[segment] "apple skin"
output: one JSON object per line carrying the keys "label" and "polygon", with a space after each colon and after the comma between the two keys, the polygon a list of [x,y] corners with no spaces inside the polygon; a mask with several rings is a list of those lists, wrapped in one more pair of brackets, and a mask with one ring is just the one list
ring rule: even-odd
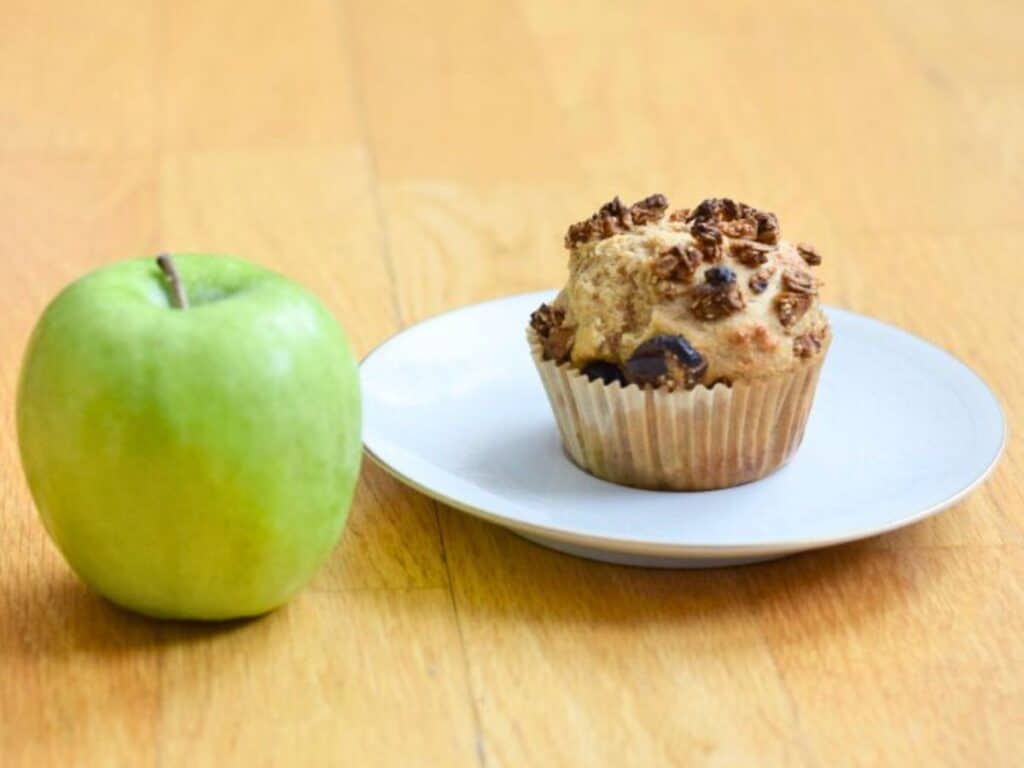
{"label": "apple skin", "polygon": [[75,572],[90,586],[116,604],[154,617],[217,620],[262,614],[284,603],[313,577],[338,540],[348,513],[361,461],[361,413],[358,370],[340,326],[314,296],[288,279],[244,261],[207,255],[175,255],[175,261],[192,305],[186,309],[172,307],[169,284],[152,258],[115,263],[74,281],[48,306],[34,330],[23,363],[17,397],[17,429],[23,466],[43,524]]}

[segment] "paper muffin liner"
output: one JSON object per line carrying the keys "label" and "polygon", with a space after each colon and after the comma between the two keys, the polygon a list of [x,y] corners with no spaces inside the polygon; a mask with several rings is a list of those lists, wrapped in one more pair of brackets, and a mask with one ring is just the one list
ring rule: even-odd
{"label": "paper muffin liner", "polygon": [[526,332],[533,357],[554,412],[566,453],[578,466],[593,475],[615,483],[649,489],[674,490],[706,490],[729,487],[757,480],[776,470],[792,457],[802,440],[827,346],[819,354],[787,373],[761,379],[669,392],[664,390],[590,380],[571,365],[544,359],[539,338],[531,328]]}

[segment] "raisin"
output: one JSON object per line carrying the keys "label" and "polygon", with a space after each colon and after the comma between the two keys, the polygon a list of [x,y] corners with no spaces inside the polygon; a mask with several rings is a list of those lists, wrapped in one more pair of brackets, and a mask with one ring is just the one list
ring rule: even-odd
{"label": "raisin", "polygon": [[714,286],[721,286],[735,283],[736,279],[736,275],[734,271],[728,267],[720,265],[707,269],[704,274],[706,282]]}

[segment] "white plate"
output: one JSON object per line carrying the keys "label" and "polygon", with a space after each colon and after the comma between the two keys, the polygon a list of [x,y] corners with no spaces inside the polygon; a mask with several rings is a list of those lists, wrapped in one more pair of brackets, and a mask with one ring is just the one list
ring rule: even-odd
{"label": "white plate", "polygon": [[672,567],[705,567],[753,562],[871,536],[913,523],[951,505],[978,485],[996,464],[1005,440],[1005,420],[996,399],[982,380],[951,355],[903,331],[848,311],[828,309],[835,333],[804,440],[794,459],[780,471],[755,483],[723,490],[697,493],[644,491],[604,482],[581,471],[563,454],[554,419],[528,351],[524,331],[530,312],[554,294],[542,292],[495,300],[442,314],[396,335],[369,355],[361,365],[364,400],[364,443],[368,454],[401,481],[449,505],[511,529],[536,542],[576,555],[634,565]]}

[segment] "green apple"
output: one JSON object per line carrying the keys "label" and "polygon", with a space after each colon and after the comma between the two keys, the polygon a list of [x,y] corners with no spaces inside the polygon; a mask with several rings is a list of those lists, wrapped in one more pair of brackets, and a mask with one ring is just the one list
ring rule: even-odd
{"label": "green apple", "polygon": [[359,373],[340,326],[311,294],[286,278],[243,261],[204,254],[118,262],[89,274],[67,287],[47,308],[33,332],[22,367],[17,400],[17,427],[23,466],[43,524],[75,572],[95,590],[121,606],[157,617],[213,620],[261,614],[281,605],[310,580],[338,540],[348,513],[361,459]]}

